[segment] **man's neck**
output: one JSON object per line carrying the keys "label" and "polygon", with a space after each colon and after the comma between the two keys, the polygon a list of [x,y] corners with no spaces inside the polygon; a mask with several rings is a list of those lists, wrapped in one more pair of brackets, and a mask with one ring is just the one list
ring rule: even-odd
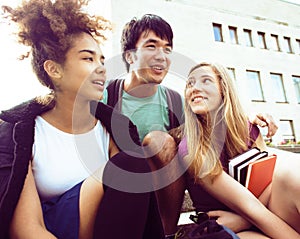
{"label": "man's neck", "polygon": [[158,84],[148,83],[139,79],[133,74],[128,74],[125,80],[124,85],[124,91],[128,94],[129,94],[135,97],[142,98],[149,97],[153,95],[157,92],[158,86]]}

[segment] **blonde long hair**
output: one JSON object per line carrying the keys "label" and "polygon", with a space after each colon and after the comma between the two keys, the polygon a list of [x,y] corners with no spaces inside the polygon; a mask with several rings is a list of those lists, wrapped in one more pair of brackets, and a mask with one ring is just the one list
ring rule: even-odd
{"label": "blonde long hair", "polygon": [[207,66],[211,68],[219,79],[219,83],[222,99],[222,103],[218,109],[216,114],[213,119],[209,113],[205,116],[196,115],[191,109],[185,96],[185,103],[184,107],[185,117],[184,134],[187,138],[188,153],[188,159],[191,164],[190,170],[194,175],[197,180],[207,176],[213,178],[221,173],[223,169],[220,160],[220,156],[223,150],[225,150],[228,156],[231,158],[247,149],[247,140],[249,140],[249,132],[247,120],[247,117],[243,110],[235,89],[233,80],[231,78],[226,68],[218,64],[215,64],[203,62],[195,66],[190,70],[189,75],[194,71],[202,67]]}

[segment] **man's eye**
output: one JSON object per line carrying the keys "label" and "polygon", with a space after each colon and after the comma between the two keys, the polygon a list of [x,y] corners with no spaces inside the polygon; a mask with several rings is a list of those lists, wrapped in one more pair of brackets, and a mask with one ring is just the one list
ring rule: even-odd
{"label": "man's eye", "polygon": [[168,47],[164,49],[165,53],[169,54],[172,53],[172,48]]}
{"label": "man's eye", "polygon": [[151,49],[155,49],[157,47],[154,45],[147,45],[146,48]]}

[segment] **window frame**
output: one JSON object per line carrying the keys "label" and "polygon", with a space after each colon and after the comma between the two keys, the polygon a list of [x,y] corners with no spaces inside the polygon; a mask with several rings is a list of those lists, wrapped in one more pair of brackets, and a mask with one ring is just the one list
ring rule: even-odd
{"label": "window frame", "polygon": [[[256,94],[252,91],[255,90],[255,92],[260,92],[257,94],[258,98],[252,98],[251,101],[254,102],[265,102],[265,98],[262,85],[261,79],[260,72],[255,70],[246,70],[246,74],[247,80],[249,84],[249,88],[251,92],[250,91],[251,96],[254,96]],[[254,79],[256,80],[255,84],[250,84],[252,83],[251,80],[252,80]],[[250,74],[254,76],[256,75],[258,77],[250,77],[249,78]],[[257,89],[254,89],[255,88]]]}
{"label": "window frame", "polygon": [[224,40],[222,30],[222,24],[214,23],[213,24],[213,28],[214,38],[215,42],[224,42]]}
{"label": "window frame", "polygon": [[252,35],[252,31],[248,29],[243,29],[244,36],[245,40],[245,45],[249,47],[253,47],[254,46],[253,43]]}
{"label": "window frame", "polygon": [[284,36],[283,39],[284,45],[283,47],[285,52],[288,53],[293,53],[292,47],[291,44],[291,38],[289,37]]}
{"label": "window frame", "polygon": [[298,104],[300,104],[300,76],[293,75],[292,77],[295,91]]}
{"label": "window frame", "polygon": [[299,55],[300,53],[300,39],[296,39],[297,46],[298,50]]}
{"label": "window frame", "polygon": [[231,67],[227,67],[227,70],[230,76],[233,80],[234,81],[236,81],[236,75],[235,68]]}
{"label": "window frame", "polygon": [[258,43],[260,48],[263,49],[267,49],[266,39],[265,34],[264,32],[259,31],[257,32],[258,38]]}
{"label": "window frame", "polygon": [[[280,98],[281,97],[284,99],[275,100],[276,103],[288,103],[287,97],[286,93],[283,79],[283,75],[279,73],[270,72],[270,80],[272,81],[273,85],[278,86],[273,89],[275,91],[274,89],[278,89],[278,87],[280,87],[280,93],[279,90],[274,93],[273,91],[273,95],[279,96],[278,95],[280,94]],[[274,78],[275,76],[279,76],[275,78]],[[277,80],[276,81],[276,82],[273,81]],[[278,92],[279,94],[277,94]]]}
{"label": "window frame", "polygon": [[277,51],[281,51],[281,50],[279,42],[279,36],[275,34],[272,34],[270,35],[271,39],[271,46],[272,50]]}
{"label": "window frame", "polygon": [[[280,119],[279,122],[279,134],[281,134],[282,140],[283,141],[287,142],[290,141],[296,141],[296,137],[294,128],[294,124],[293,120],[289,119]],[[288,126],[288,131],[291,131],[288,133],[286,133],[285,128],[287,128]],[[285,122],[287,123],[284,123]]]}
{"label": "window frame", "polygon": [[237,27],[231,26],[228,27],[229,31],[230,42],[233,44],[239,44],[239,41],[237,31]]}

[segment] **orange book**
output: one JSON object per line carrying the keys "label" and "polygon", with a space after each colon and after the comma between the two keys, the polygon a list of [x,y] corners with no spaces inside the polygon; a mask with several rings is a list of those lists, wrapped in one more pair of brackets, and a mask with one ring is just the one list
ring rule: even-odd
{"label": "orange book", "polygon": [[276,155],[272,155],[265,157],[258,160],[250,163],[248,166],[246,181],[245,186],[249,190],[257,197],[259,197],[265,188],[271,183],[277,157]]}

